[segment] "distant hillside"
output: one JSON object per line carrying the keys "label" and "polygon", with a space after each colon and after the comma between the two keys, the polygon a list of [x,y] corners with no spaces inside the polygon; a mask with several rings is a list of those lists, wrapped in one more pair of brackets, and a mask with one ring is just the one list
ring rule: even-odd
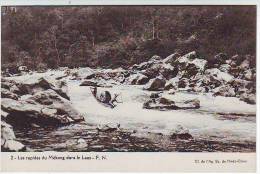
{"label": "distant hillside", "polygon": [[236,54],[243,55],[249,54],[255,57],[256,49],[256,6],[82,6],[80,7],[2,7],[2,69],[8,68],[11,69],[19,66],[24,65],[31,69],[50,68],[55,68],[63,66],[74,67],[83,67],[88,66],[95,67],[99,66],[108,67],[128,67],[136,63],[140,63],[147,60],[153,55],[158,55],[164,57],[177,51],[181,54],[195,50],[203,55],[207,60],[214,59],[214,55],[221,52],[225,53],[230,57]]}

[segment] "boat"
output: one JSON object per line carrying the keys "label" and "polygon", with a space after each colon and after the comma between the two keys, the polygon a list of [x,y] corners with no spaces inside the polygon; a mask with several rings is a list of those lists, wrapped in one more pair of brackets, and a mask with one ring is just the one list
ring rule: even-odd
{"label": "boat", "polygon": [[90,90],[93,96],[96,100],[96,101],[106,107],[112,108],[112,110],[115,106],[116,108],[116,105],[112,103],[111,104],[111,100],[108,102],[104,102],[99,99],[96,95],[94,91],[96,89],[94,88],[90,88]]}

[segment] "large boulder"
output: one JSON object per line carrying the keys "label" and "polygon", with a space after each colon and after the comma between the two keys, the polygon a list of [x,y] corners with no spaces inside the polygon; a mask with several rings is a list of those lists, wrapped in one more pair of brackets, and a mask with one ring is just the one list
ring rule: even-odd
{"label": "large boulder", "polygon": [[26,151],[26,147],[21,143],[17,141],[16,140],[16,139],[12,126],[8,124],[2,120],[1,123],[1,151],[15,152],[22,151]]}
{"label": "large boulder", "polygon": [[144,109],[148,109],[163,110],[174,110],[178,109],[176,105],[175,106],[175,102],[165,98],[161,97],[159,98],[151,99],[144,103],[143,106]]}
{"label": "large boulder", "polygon": [[196,109],[200,108],[200,101],[197,99],[190,100],[184,101],[180,101],[176,102],[164,97],[160,97],[156,98],[153,98],[149,100],[143,104],[143,108],[147,109],[164,110],[177,110],[184,109],[182,110],[191,109]]}
{"label": "large boulder", "polygon": [[96,82],[88,80],[83,80],[85,81],[81,82],[82,83],[78,86],[89,86],[100,87],[100,85]]}
{"label": "large boulder", "polygon": [[29,72],[29,68],[28,70],[27,66],[20,66],[19,65],[18,70],[20,73],[25,73]]}
{"label": "large boulder", "polygon": [[178,125],[177,125],[176,129],[173,130],[170,134],[170,138],[175,140],[178,139],[184,140],[188,140],[193,138],[191,134],[190,134],[188,129],[183,127],[184,126]]}
{"label": "large boulder", "polygon": [[128,84],[135,85],[141,85],[146,84],[149,80],[150,79],[146,76],[140,73],[135,73],[137,74],[133,74],[129,76],[126,80],[127,85]]}
{"label": "large boulder", "polygon": [[167,81],[165,85],[165,89],[164,87],[165,90],[173,89],[177,90],[178,89],[178,85],[179,79],[180,78],[176,77],[174,78],[173,78]]}
{"label": "large boulder", "polygon": [[44,91],[50,89],[51,89],[61,96],[62,97],[69,100],[70,99],[68,95],[68,89],[67,85],[65,81],[60,81],[52,79],[49,79],[41,77],[42,78],[35,79],[31,79],[18,83],[17,86],[19,89],[19,95],[31,94],[32,95],[40,91]]}
{"label": "large boulder", "polygon": [[169,64],[167,63],[172,64],[173,64],[175,60],[179,57],[180,57],[180,54],[176,53],[174,53],[170,55],[164,59],[163,58],[163,63]]}
{"label": "large boulder", "polygon": [[165,79],[161,77],[156,77],[158,78],[150,79],[149,81],[144,88],[145,90],[156,91],[163,90],[166,83]]}
{"label": "large boulder", "polygon": [[187,54],[176,59],[173,65],[177,70],[178,71],[178,75],[179,77],[190,78],[197,75],[199,73],[203,73],[205,69],[207,62],[206,60],[200,58],[197,53],[193,51]]}
{"label": "large boulder", "polygon": [[232,86],[228,85],[225,85],[218,87],[214,89],[213,90],[215,96],[220,96],[231,97],[235,97],[236,95],[235,90]]}
{"label": "large boulder", "polygon": [[244,93],[240,95],[240,100],[244,101],[249,104],[256,104],[256,95],[254,94],[250,94],[246,92],[244,92]]}
{"label": "large boulder", "polygon": [[189,100],[178,102],[177,101],[175,105],[179,108],[177,109],[185,109],[183,110],[190,109],[199,109],[200,107],[200,101],[197,99],[191,99],[193,100]]}
{"label": "large boulder", "polygon": [[54,91],[49,89],[45,91],[40,91],[36,93],[32,96],[28,96],[28,97],[22,100],[16,100],[5,98],[2,99],[1,106],[2,110],[8,113],[6,120],[10,124],[19,126],[23,127],[25,126],[29,126],[33,124],[41,126],[59,126],[67,124],[77,122],[85,120],[72,106],[68,100],[63,98]]}
{"label": "large boulder", "polygon": [[224,72],[223,72],[216,68],[211,68],[213,69],[208,69],[205,71],[205,75],[212,79],[225,83],[230,81],[234,79],[234,78],[231,74]]}
{"label": "large boulder", "polygon": [[16,100],[20,97],[16,94],[15,94],[4,88],[2,88],[1,91],[1,98],[10,98]]}
{"label": "large boulder", "polygon": [[218,68],[223,64],[227,63],[226,62],[227,59],[228,61],[228,56],[224,53],[220,53],[216,55],[215,54],[214,58],[209,61],[210,64],[209,67]]}

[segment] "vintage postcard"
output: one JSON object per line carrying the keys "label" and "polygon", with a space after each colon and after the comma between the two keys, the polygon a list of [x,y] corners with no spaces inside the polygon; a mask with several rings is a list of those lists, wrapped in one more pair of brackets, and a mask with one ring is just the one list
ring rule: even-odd
{"label": "vintage postcard", "polygon": [[18,1],[3,1],[1,5],[1,171],[91,171],[174,172],[256,172],[257,110],[257,64],[257,1],[241,1],[241,4],[236,4],[232,1],[221,4],[202,4],[196,0],[194,4],[186,3],[160,2],[124,4],[124,2],[78,1],[59,2],[49,1],[36,1],[31,3]]}

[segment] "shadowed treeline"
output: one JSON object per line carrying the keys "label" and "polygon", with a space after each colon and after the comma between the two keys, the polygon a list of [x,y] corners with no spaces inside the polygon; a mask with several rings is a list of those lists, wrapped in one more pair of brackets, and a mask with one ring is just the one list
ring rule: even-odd
{"label": "shadowed treeline", "polygon": [[139,63],[148,59],[154,54],[164,57],[176,51],[182,53],[186,53],[195,50],[207,59],[212,59],[217,53],[222,52],[230,56],[237,54],[243,55],[248,54],[255,55],[256,35],[256,6],[82,6],[78,7],[2,7],[2,69],[8,68],[11,70],[25,64],[29,69],[56,68],[61,66],[76,67],[93,66],[116,67],[120,66],[127,67],[135,63]]}

